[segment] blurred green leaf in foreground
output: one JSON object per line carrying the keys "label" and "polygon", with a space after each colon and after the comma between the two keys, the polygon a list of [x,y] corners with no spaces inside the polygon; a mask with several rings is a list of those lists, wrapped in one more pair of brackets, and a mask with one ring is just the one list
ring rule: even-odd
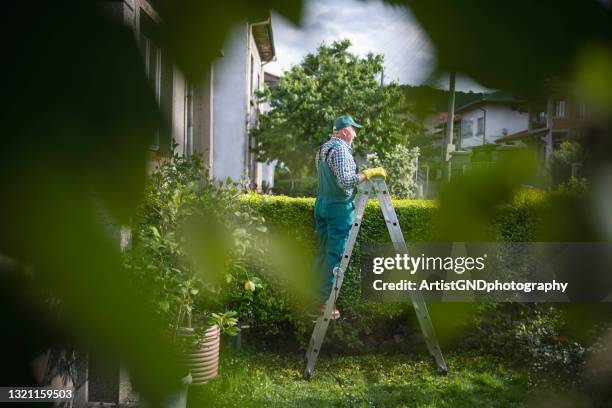
{"label": "blurred green leaf in foreground", "polygon": [[[37,385],[29,368],[29,361],[52,345],[76,344],[124,357],[138,389],[148,401],[159,401],[176,383],[178,369],[171,358],[171,347],[162,340],[161,329],[121,263],[119,245],[108,226],[126,224],[142,197],[149,147],[157,130],[165,126],[146,78],[143,63],[132,32],[126,27],[112,21],[102,12],[102,2],[80,2],[61,1],[36,5],[16,3],[3,11],[2,35],[6,40],[1,59],[3,102],[1,112],[3,158],[0,162],[0,194],[2,198],[0,252],[3,256],[0,267],[3,337],[3,368],[0,381],[3,385]],[[188,78],[196,82],[210,66],[232,24],[267,13],[272,6],[291,21],[298,22],[302,2],[263,1],[257,2],[236,1],[214,4],[196,1],[160,2],[160,12],[164,25],[160,40]],[[49,314],[47,298],[60,306],[61,320]]]}

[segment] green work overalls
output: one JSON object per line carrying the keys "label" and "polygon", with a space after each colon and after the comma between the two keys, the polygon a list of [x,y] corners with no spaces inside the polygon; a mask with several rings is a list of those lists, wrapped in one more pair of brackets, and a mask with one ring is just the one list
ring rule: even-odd
{"label": "green work overalls", "polygon": [[333,146],[326,152],[324,159],[320,154],[317,163],[317,197],[315,202],[314,215],[317,240],[317,255],[315,261],[315,270],[320,279],[315,296],[321,303],[326,303],[333,285],[333,269],[339,265],[347,242],[349,233],[353,222],[355,209],[353,202],[355,191],[349,197],[339,185],[333,172],[327,162],[327,156],[337,147]]}

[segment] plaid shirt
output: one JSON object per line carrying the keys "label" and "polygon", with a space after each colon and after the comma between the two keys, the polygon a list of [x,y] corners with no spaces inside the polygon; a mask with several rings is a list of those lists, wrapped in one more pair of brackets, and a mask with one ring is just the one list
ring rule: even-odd
{"label": "plaid shirt", "polygon": [[327,163],[332,171],[339,185],[349,197],[353,193],[353,189],[359,182],[359,178],[356,172],[356,164],[352,155],[352,148],[348,143],[341,139],[334,136],[327,142],[323,144],[316,154],[316,161],[324,159],[328,151],[333,147],[333,149],[327,157]]}

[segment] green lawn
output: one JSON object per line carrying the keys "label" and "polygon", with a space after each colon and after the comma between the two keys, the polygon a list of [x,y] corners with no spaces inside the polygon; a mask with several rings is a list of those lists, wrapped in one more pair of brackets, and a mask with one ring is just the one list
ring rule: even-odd
{"label": "green lawn", "polygon": [[329,406],[354,407],[503,407],[524,406],[532,396],[528,389],[526,372],[496,358],[472,353],[451,353],[446,355],[449,373],[446,377],[438,374],[432,360],[423,355],[385,354],[354,356],[322,356],[319,360],[313,378],[309,381],[302,380],[303,355],[250,351],[237,352],[223,351],[219,377],[204,387],[191,387],[190,392],[190,406],[232,406],[243,407],[256,406],[325,407]]}

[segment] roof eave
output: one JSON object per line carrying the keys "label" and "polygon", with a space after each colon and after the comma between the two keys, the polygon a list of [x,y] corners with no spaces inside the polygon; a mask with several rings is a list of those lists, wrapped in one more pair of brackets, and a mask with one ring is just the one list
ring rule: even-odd
{"label": "roof eave", "polygon": [[[275,58],[276,54],[271,21],[271,17],[266,18],[268,19],[258,22],[252,23],[253,35],[260,57],[263,62],[270,62]],[[259,35],[264,33],[257,28],[265,26],[265,35]]]}
{"label": "roof eave", "polygon": [[546,133],[550,130],[547,128],[539,128],[541,129],[536,129],[528,131],[522,131],[499,138],[496,140],[501,142],[504,141],[519,140],[533,138]]}

